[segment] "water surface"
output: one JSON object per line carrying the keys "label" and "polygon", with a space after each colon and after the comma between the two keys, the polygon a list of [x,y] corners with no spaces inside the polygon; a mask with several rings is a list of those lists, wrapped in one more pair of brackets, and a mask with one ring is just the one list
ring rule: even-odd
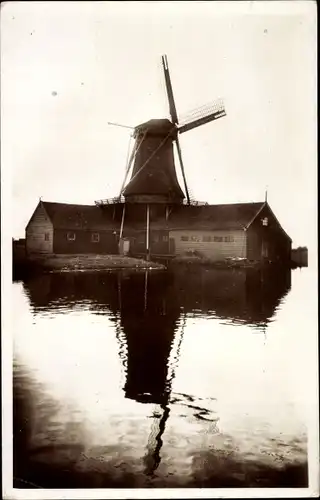
{"label": "water surface", "polygon": [[186,487],[307,487],[306,376],[303,370],[307,354],[305,332],[309,326],[302,306],[309,292],[310,269],[291,271],[216,270],[180,267],[171,272],[125,271],[102,273],[54,273],[41,275],[13,283],[14,311],[14,465],[15,488]]}

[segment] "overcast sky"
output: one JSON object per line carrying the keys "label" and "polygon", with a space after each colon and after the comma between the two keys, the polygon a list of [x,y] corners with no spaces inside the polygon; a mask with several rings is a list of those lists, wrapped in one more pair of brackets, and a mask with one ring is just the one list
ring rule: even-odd
{"label": "overcast sky", "polygon": [[160,55],[167,54],[177,109],[180,116],[195,108],[220,97],[224,99],[227,116],[181,135],[181,143],[188,184],[195,198],[213,203],[262,201],[268,186],[268,202],[295,245],[315,243],[316,213],[316,6],[314,2],[260,2],[9,2],[2,4],[1,35],[1,54],[2,168],[10,172],[12,188],[12,236],[21,237],[40,196],[45,200],[89,204],[98,199],[118,195],[124,175],[131,130],[108,126],[108,120],[133,126],[152,118],[169,117]]}

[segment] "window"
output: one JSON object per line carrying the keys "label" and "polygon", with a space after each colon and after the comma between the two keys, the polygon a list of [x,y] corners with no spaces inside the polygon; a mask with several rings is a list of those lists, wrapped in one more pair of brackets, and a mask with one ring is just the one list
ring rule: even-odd
{"label": "window", "polygon": [[189,237],[187,236],[181,236],[181,241],[189,241]]}
{"label": "window", "polygon": [[192,236],[191,235],[190,240],[194,242],[198,242],[200,241],[200,237],[198,236]]}
{"label": "window", "polygon": [[214,242],[222,242],[223,241],[223,237],[221,236],[214,236]]}
{"label": "window", "polygon": [[49,241],[50,240],[50,236],[49,233],[45,233],[44,235],[44,239],[45,241]]}
{"label": "window", "polygon": [[68,232],[67,235],[67,240],[70,241],[74,241],[76,238],[76,236],[74,232]]}
{"label": "window", "polygon": [[163,235],[162,238],[163,243],[164,242],[168,242],[169,238],[168,239],[168,235]]}
{"label": "window", "polygon": [[212,240],[211,236],[203,236],[203,242],[211,242]]}
{"label": "window", "polygon": [[99,233],[92,233],[91,237],[91,241],[94,243],[98,243],[100,241],[100,237]]}
{"label": "window", "polygon": [[226,236],[224,239],[225,242],[234,242],[234,237],[232,236]]}

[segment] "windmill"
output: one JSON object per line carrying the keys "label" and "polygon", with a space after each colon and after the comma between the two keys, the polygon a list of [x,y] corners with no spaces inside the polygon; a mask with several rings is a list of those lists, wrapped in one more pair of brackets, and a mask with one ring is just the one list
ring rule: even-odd
{"label": "windmill", "polygon": [[[147,231],[146,244],[147,256],[149,253],[150,205],[161,204],[167,207],[178,204],[183,204],[185,197],[189,205],[191,202],[185,172],[179,138],[181,134],[227,115],[221,98],[208,106],[200,108],[184,122],[179,122],[178,115],[175,103],[169,70],[167,56],[163,55],[162,62],[169,107],[170,119],[152,119],[133,128],[134,145],[127,165],[125,177],[120,192],[120,198],[124,197],[123,213],[120,232],[120,240],[122,236],[125,210],[126,204],[145,204],[147,215]],[[177,150],[184,186],[185,194],[179,184],[174,159],[174,142]],[[132,166],[131,178],[128,183],[126,182]],[[110,126],[118,124],[109,122]]]}
{"label": "windmill", "polygon": [[[152,119],[135,127],[133,133],[135,144],[128,164],[125,178],[120,192],[125,198],[126,202],[145,203],[182,203],[186,195],[187,203],[190,204],[189,190],[187,185],[180,143],[179,135],[227,115],[221,98],[210,105],[200,108],[190,116],[189,121],[179,123],[173,92],[169,70],[167,56],[163,55],[162,61],[171,120],[165,119]],[[176,146],[185,190],[185,196],[178,183],[174,161],[173,142]],[[132,172],[130,181],[125,186],[132,164],[133,164]]]}

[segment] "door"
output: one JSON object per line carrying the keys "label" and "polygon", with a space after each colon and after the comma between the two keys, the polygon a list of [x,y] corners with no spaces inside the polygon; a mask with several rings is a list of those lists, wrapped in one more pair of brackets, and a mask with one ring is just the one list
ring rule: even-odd
{"label": "door", "polygon": [[124,240],[123,243],[123,254],[126,255],[129,253],[130,247],[130,241],[128,240]]}
{"label": "door", "polygon": [[261,253],[262,258],[268,258],[269,256],[269,248],[268,241],[263,240],[262,242],[262,246]]}

